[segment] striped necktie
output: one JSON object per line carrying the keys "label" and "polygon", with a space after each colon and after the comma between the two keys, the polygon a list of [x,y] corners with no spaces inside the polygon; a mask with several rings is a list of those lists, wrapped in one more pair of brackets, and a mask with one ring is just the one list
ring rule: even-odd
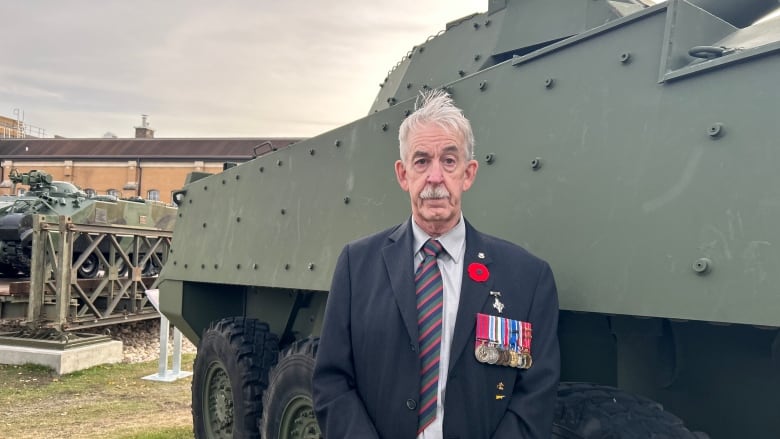
{"label": "striped necktie", "polygon": [[444,249],[438,241],[429,239],[423,246],[424,259],[417,271],[415,278],[417,301],[419,337],[419,356],[421,360],[421,384],[419,410],[418,435],[434,420],[436,416],[439,373],[439,363],[442,327],[443,286],[441,273],[437,264],[437,257]]}

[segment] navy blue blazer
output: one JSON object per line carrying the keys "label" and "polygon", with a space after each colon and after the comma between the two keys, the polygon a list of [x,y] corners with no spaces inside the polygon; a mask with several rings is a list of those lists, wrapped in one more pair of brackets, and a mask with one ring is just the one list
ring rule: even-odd
{"label": "navy blue blazer", "polygon": [[[558,301],[553,275],[548,264],[516,245],[478,232],[466,221],[466,247],[460,300],[453,337],[444,408],[444,438],[478,439],[483,438],[550,438],[559,373],[559,350],[557,336]],[[339,257],[329,294],[312,383],[315,412],[325,439],[360,438],[415,439],[417,426],[419,389],[418,329],[412,255],[413,235],[410,221],[348,244]],[[474,356],[477,312],[531,322],[533,366],[527,370],[479,363]],[[474,262],[486,265],[490,276],[484,283],[469,278],[467,267]],[[494,308],[491,291],[499,291],[504,308],[500,315]]]}

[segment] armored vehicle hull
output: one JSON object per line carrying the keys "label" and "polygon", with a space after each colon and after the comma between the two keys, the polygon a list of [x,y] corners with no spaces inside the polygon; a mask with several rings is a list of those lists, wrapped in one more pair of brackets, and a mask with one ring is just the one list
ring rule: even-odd
{"label": "armored vehicle hull", "polygon": [[[157,202],[145,201],[141,199],[123,200],[112,197],[97,197],[89,198],[70,183],[52,181],[50,175],[42,171],[33,171],[22,174],[15,172],[10,175],[13,183],[30,185],[30,189],[24,195],[16,197],[12,204],[0,208],[0,273],[8,277],[28,275],[30,271],[33,228],[33,215],[43,215],[49,220],[55,220],[60,216],[66,216],[75,224],[118,225],[144,226],[164,230],[172,230],[176,217],[176,209]],[[91,252],[77,269],[77,274],[84,278],[92,278],[98,276],[101,267],[99,257]],[[82,236],[74,244],[74,261],[90,246],[88,240]],[[96,250],[108,255],[109,243],[100,243]],[[148,267],[147,275],[160,268]]]}
{"label": "armored vehicle hull", "polygon": [[[200,348],[195,367],[193,410],[197,437],[221,437],[225,425],[250,437],[292,437],[293,425],[303,425],[315,434],[306,386],[335,260],[345,243],[408,219],[408,198],[398,187],[391,167],[398,155],[396,131],[421,89],[445,87],[473,124],[480,166],[477,182],[464,199],[464,214],[478,229],[514,241],[551,262],[559,285],[562,380],[555,422],[556,437],[651,437],[773,438],[780,435],[780,329],[780,247],[777,136],[774,129],[780,109],[775,76],[780,69],[780,18],[757,20],[777,6],[776,1],[675,0],[649,7],[635,1],[490,0],[488,11],[450,23],[444,33],[414,48],[386,77],[368,117],[212,176],[193,175],[178,196],[181,214],[160,286],[162,311]],[[210,400],[230,399],[233,417],[223,425]],[[229,353],[252,352],[236,362]]]}

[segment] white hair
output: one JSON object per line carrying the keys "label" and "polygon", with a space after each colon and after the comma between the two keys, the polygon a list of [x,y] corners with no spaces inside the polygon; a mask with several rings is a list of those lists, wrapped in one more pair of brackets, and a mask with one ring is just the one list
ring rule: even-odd
{"label": "white hair", "polygon": [[456,107],[451,97],[445,90],[435,89],[425,92],[421,92],[415,104],[415,111],[402,122],[399,129],[399,143],[400,157],[402,161],[406,160],[408,148],[408,140],[410,133],[430,124],[434,124],[452,133],[459,135],[465,143],[466,160],[471,160],[474,156],[474,138],[470,122],[463,114],[462,110]]}

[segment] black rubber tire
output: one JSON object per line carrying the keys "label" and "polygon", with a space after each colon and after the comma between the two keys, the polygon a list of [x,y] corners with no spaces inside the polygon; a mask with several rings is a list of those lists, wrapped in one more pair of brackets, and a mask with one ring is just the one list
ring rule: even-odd
{"label": "black rubber tire", "polygon": [[317,439],[322,437],[313,409],[311,383],[319,339],[305,339],[296,342],[282,352],[278,364],[271,370],[269,387],[263,396],[264,410],[261,425],[262,438],[267,439]]}
{"label": "black rubber tire", "polygon": [[267,324],[251,319],[233,316],[214,323],[204,332],[199,344],[193,369],[192,392],[192,410],[195,439],[259,439],[258,423],[262,412],[262,395],[268,385],[268,372],[276,362],[278,355],[278,337],[270,332]]}
{"label": "black rubber tire", "polygon": [[559,386],[553,426],[553,438],[582,439],[691,439],[706,437],[703,433],[693,433],[686,428],[681,420],[672,414],[663,410],[661,404],[644,397],[628,393],[616,388],[585,383],[561,383]]}
{"label": "black rubber tire", "polygon": [[[98,274],[100,269],[100,260],[97,255],[93,252],[88,255],[88,256],[82,264],[77,270],[77,277],[85,279],[91,279],[96,278]],[[74,254],[74,262],[81,255]]]}

